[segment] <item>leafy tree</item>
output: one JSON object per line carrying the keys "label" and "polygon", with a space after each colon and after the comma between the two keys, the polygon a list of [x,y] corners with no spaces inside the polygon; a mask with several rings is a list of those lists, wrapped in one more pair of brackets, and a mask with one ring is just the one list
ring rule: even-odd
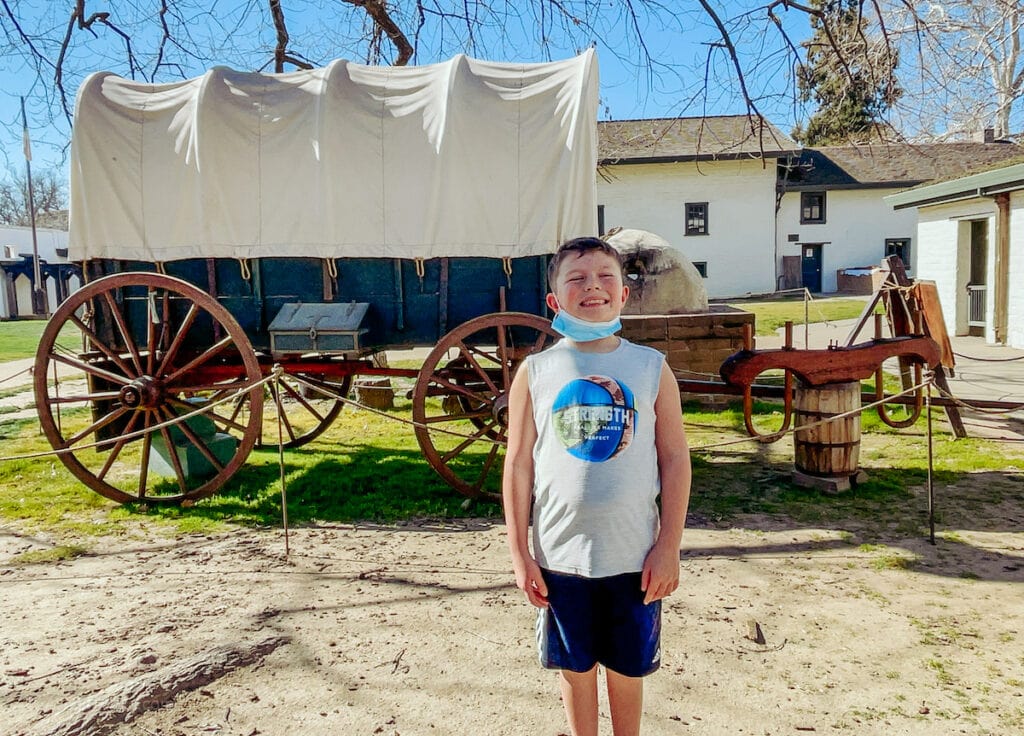
{"label": "leafy tree", "polygon": [[873,138],[886,137],[884,116],[903,93],[894,75],[899,60],[896,50],[891,47],[884,32],[874,34],[863,10],[864,0],[813,0],[811,17],[812,37],[801,45],[806,49],[806,61],[798,70],[798,87],[801,100],[816,102],[817,109],[804,128],[794,131],[794,137],[809,145],[821,145],[865,142]]}

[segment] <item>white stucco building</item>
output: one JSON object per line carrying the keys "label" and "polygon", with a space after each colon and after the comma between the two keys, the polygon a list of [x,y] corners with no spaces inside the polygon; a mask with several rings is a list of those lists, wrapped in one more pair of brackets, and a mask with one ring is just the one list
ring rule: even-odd
{"label": "white stucco building", "polygon": [[[34,269],[32,263],[33,248],[32,231],[30,227],[0,226],[0,319],[31,316],[33,312]],[[80,286],[80,278],[71,275],[71,268],[68,262],[68,232],[64,230],[37,227],[36,238],[41,274],[46,287],[48,306],[51,313],[67,294]]]}
{"label": "white stucco building", "polygon": [[599,122],[599,153],[598,190],[599,224],[603,233],[614,227],[636,228],[656,233],[680,250],[703,273],[708,296],[732,296],[775,291],[775,203],[776,159],[796,154],[798,145],[773,126],[745,116]]}
{"label": "white stucco building", "polygon": [[915,261],[916,278],[935,281],[943,308],[947,330],[952,334],[982,334],[987,341],[1024,349],[1024,236],[1024,164],[1016,164],[916,188],[886,197],[886,203],[896,209],[916,212],[918,246]]}
{"label": "white stucco building", "polygon": [[1010,143],[883,144],[803,149],[769,123],[758,124],[746,116],[707,117],[599,122],[598,219],[602,234],[615,226],[647,230],[662,236],[704,273],[707,295],[716,299],[806,286],[813,292],[836,292],[838,271],[878,266],[887,255],[900,255],[914,278],[917,218],[911,210],[894,210],[883,198],[930,180],[948,178],[1023,155],[1024,149]]}
{"label": "white stucco building", "polygon": [[806,149],[798,156],[780,163],[778,187],[780,198],[776,237],[782,288],[792,287],[795,273],[811,291],[835,292],[838,271],[879,265],[885,256],[900,255],[911,277],[917,276],[914,269],[917,220],[915,213],[905,209],[893,210],[883,198],[927,181],[953,176],[1020,156],[1024,150],[1013,144],[991,141],[987,143],[885,144],[838,146]]}

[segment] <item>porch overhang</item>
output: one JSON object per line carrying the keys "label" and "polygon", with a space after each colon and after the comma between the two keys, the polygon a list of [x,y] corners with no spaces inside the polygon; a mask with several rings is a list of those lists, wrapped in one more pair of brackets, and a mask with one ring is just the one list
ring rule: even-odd
{"label": "porch overhang", "polygon": [[999,194],[1024,189],[1024,163],[987,171],[956,179],[918,187],[884,197],[883,200],[895,210],[941,204],[977,198],[989,197]]}

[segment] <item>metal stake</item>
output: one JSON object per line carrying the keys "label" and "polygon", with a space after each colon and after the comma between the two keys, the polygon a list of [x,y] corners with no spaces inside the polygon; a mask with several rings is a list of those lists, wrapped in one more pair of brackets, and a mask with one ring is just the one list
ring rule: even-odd
{"label": "metal stake", "polygon": [[285,479],[285,469],[283,447],[283,438],[282,419],[283,407],[281,403],[280,377],[283,370],[280,365],[275,365],[273,370],[275,374],[274,387],[273,391],[277,413],[279,464],[281,492],[282,517],[283,523],[286,557],[290,555],[286,484]]}
{"label": "metal stake", "polygon": [[931,401],[932,378],[930,375],[927,385],[925,409],[927,413],[927,448],[928,464],[927,483],[928,505],[929,529],[929,540],[932,545],[935,545],[935,524],[934,501],[933,468],[933,433],[932,424]]}

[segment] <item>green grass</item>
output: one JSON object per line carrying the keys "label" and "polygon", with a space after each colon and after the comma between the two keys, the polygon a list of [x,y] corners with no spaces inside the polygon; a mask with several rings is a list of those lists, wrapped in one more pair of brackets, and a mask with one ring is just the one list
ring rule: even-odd
{"label": "green grass", "polygon": [[[925,525],[923,494],[929,476],[924,417],[910,429],[896,430],[884,425],[872,411],[862,415],[861,465],[869,479],[850,492],[834,496],[792,484],[793,442],[789,437],[772,444],[745,441],[720,448],[700,449],[723,440],[744,440],[741,406],[735,401],[724,408],[684,407],[693,454],[694,482],[691,511],[696,517],[727,524],[742,514],[768,515],[839,531],[853,544],[850,529],[857,529],[856,538],[884,541],[893,535],[920,535]],[[393,420],[411,420],[410,403],[399,390],[395,408],[384,417],[346,407],[338,421],[321,437],[306,446],[284,452],[289,517],[292,524],[367,522],[389,524],[411,519],[501,518],[498,505],[467,501],[443,481],[424,460],[412,427]],[[243,468],[212,497],[187,508],[114,504],[78,482],[57,459],[0,462],[0,523],[51,535],[56,541],[88,547],[90,538],[111,535],[215,533],[236,525],[280,526],[283,520],[278,450],[271,448],[254,451]],[[1018,449],[979,439],[952,440],[940,411],[934,414],[936,460],[934,479],[938,486],[949,486],[980,473],[986,482],[957,486],[954,503],[940,506],[941,522],[951,528],[962,522],[977,530],[989,519],[1006,519],[1006,506],[1017,498],[1024,457]],[[0,416],[2,456],[49,449],[34,420],[8,420]],[[42,321],[0,322],[0,346],[10,353],[7,337],[18,331],[30,356],[43,326]],[[780,403],[757,401],[755,422],[762,431],[777,431],[782,419]],[[830,319],[860,314],[864,301],[834,298],[820,302]],[[906,566],[908,561],[879,555],[877,565],[889,569]],[[485,447],[465,454],[468,465],[481,465]],[[886,377],[886,391],[898,390],[898,378]],[[800,301],[781,304],[784,308],[804,310]],[[414,367],[413,361],[403,360],[394,367]],[[952,536],[946,544],[963,544]]]}
{"label": "green grass", "polygon": [[[788,321],[801,326],[805,321],[813,323],[853,319],[859,317],[866,305],[865,300],[845,298],[814,299],[805,307],[802,297],[790,300],[775,300],[768,302],[749,302],[741,301],[729,305],[755,314],[756,335],[772,335]],[[876,310],[882,312],[880,305]]]}
{"label": "green grass", "polygon": [[[728,525],[741,514],[760,514],[845,533],[856,531],[856,542],[884,544],[894,538],[921,535],[926,521],[923,493],[927,478],[927,449],[923,418],[911,429],[894,431],[866,414],[862,420],[861,464],[869,479],[849,493],[831,496],[792,484],[793,450],[789,437],[772,445],[746,441],[724,447],[700,448],[745,438],[741,407],[736,404],[712,411],[693,404],[685,407],[685,419],[693,448],[694,484],[691,511],[697,518]],[[390,524],[411,519],[500,518],[500,508],[494,503],[474,502],[466,506],[464,497],[452,490],[423,458],[411,425],[394,421],[411,419],[410,403],[399,390],[395,408],[384,417],[347,407],[332,427],[313,443],[284,453],[289,520],[293,524],[368,522]],[[54,458],[0,462],[0,523],[25,531],[48,535],[57,543],[87,547],[97,537],[221,532],[234,526],[280,526],[282,507],[277,449],[253,451],[243,468],[212,497],[187,508],[114,504],[81,484]],[[941,491],[940,523],[948,528],[976,529],[1003,524],[1018,499],[1024,457],[1019,449],[977,439],[953,440],[936,412],[934,480],[940,489],[955,486],[955,491]],[[4,456],[49,450],[35,420],[5,420],[0,416],[0,444]],[[771,429],[781,425],[780,405],[755,401],[758,425]],[[893,569],[913,564],[912,560],[890,558],[881,547],[864,549],[875,553],[878,568]],[[470,465],[483,463],[483,448],[465,458]],[[961,543],[951,536],[944,543]]]}
{"label": "green grass", "polygon": [[[25,358],[34,357],[47,322],[43,320],[14,320],[10,321],[0,321],[0,362],[16,360]],[[77,349],[82,335],[72,323],[62,329],[57,343],[72,349]]]}
{"label": "green grass", "polygon": [[54,562],[69,560],[88,554],[88,550],[84,547],[77,545],[59,545],[53,548],[38,550],[34,550],[17,555],[12,561],[16,564],[36,564]]}

